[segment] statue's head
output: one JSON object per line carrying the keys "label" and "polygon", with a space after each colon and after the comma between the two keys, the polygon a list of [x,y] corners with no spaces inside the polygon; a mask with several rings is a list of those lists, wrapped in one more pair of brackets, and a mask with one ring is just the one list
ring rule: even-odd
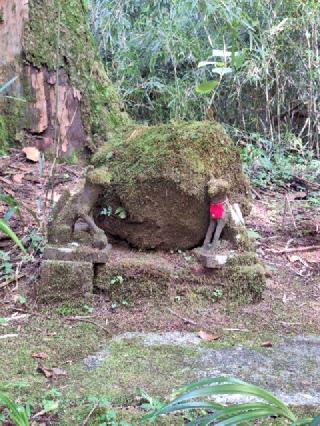
{"label": "statue's head", "polygon": [[223,202],[227,198],[229,190],[230,190],[230,185],[227,180],[221,179],[217,179],[212,176],[209,181],[208,184],[208,192],[210,199],[210,201],[215,202]]}

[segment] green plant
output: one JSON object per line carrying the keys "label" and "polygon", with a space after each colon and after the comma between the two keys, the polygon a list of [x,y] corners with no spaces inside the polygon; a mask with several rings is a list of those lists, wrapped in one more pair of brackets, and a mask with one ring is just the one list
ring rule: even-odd
{"label": "green plant", "polygon": [[127,214],[124,208],[122,207],[118,207],[115,212],[115,214],[118,218],[123,219],[125,219],[127,216]]}
{"label": "green plant", "polygon": [[1,250],[0,251],[0,278],[5,280],[6,281],[12,278],[14,273],[14,269],[9,254]]}
{"label": "green plant", "polygon": [[102,209],[101,210],[99,214],[101,216],[105,216],[110,217],[112,214],[112,207],[110,206],[107,207]]}
{"label": "green plant", "polygon": [[94,408],[99,408],[100,410],[104,410],[104,412],[98,416],[97,420],[98,422],[98,426],[132,426],[124,420],[119,420],[117,411],[113,410],[109,400],[103,397],[90,396],[88,399],[89,404]]}
{"label": "green plant", "polygon": [[[6,235],[13,240],[20,249],[26,254],[26,250],[22,243],[15,233],[11,228],[7,222],[9,221],[14,214],[18,215],[21,220],[22,218],[22,211],[24,210],[28,212],[37,222],[39,222],[37,217],[35,213],[30,209],[19,202],[14,198],[10,196],[0,193],[0,202],[3,202],[8,205],[8,209],[2,220],[0,218],[0,231]],[[31,233],[29,240],[31,243],[35,243],[36,239],[35,233]]]}
{"label": "green plant", "polygon": [[2,219],[0,219],[0,232],[4,233],[6,235],[13,240],[18,247],[24,252],[26,252],[26,250],[22,244],[20,240],[15,233],[6,222]]}
{"label": "green plant", "polygon": [[43,252],[44,248],[46,242],[44,236],[40,234],[35,230],[33,230],[25,237],[25,241],[28,246],[29,247],[37,254],[39,254]]}
{"label": "green plant", "polygon": [[[246,383],[238,379],[230,377],[218,377],[206,379],[193,383],[182,388],[175,393],[177,397],[162,407],[144,417],[144,421],[154,421],[161,415],[167,414],[178,411],[201,410],[205,410],[206,414],[199,416],[188,424],[194,426],[198,425],[234,426],[242,424],[253,424],[258,420],[266,418],[282,418],[288,421],[291,426],[300,426],[304,425],[315,426],[320,426],[320,416],[313,418],[297,419],[296,415],[284,403],[269,392],[257,386]],[[230,405],[224,405],[213,402],[212,398],[219,395],[236,395],[253,397],[257,401],[245,403],[238,403]],[[210,399],[203,402],[196,399],[204,397]]]}
{"label": "green plant", "polygon": [[119,275],[118,275],[114,277],[113,277],[110,282],[112,286],[113,285],[121,285],[124,281],[124,280],[123,276]]}
{"label": "green plant", "polygon": [[159,410],[163,408],[164,404],[160,399],[152,397],[148,393],[141,389],[140,391],[141,397],[142,397],[144,401],[140,408],[142,408],[148,411],[155,410]]}
{"label": "green plant", "polygon": [[29,426],[30,410],[29,406],[25,406],[25,407],[22,406],[17,404],[13,401],[7,396],[4,393],[0,392],[0,403],[3,404],[8,412],[9,419],[16,425],[14,426]]}
{"label": "green plant", "polygon": [[223,291],[221,289],[217,288],[215,288],[212,293],[212,302],[215,303],[215,302],[223,297]]}
{"label": "green plant", "polygon": [[103,59],[115,86],[120,92],[127,111],[138,120],[155,123],[177,119],[203,119],[207,105],[211,103],[213,90],[215,94],[211,117],[224,123],[236,131],[258,134],[273,147],[292,149],[301,154],[301,147],[320,152],[318,127],[319,105],[318,89],[320,80],[319,41],[320,3],[314,0],[291,0],[266,2],[262,0],[174,0],[87,0],[91,26]]}

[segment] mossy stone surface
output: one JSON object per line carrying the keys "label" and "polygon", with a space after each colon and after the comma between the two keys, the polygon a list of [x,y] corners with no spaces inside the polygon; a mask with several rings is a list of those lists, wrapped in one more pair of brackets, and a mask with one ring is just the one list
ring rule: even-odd
{"label": "mossy stone surface", "polygon": [[94,283],[94,287],[103,291],[110,300],[115,301],[130,301],[139,298],[157,298],[161,296],[168,296],[168,292],[171,280],[170,270],[156,266],[148,261],[144,261],[142,256],[142,260],[134,259],[126,259],[120,260],[117,264],[108,263],[105,265],[98,265],[96,271]]}
{"label": "mossy stone surface", "polygon": [[237,303],[251,303],[260,301],[266,284],[266,273],[264,267],[259,263],[246,264],[247,261],[251,262],[250,258],[243,257],[243,261],[240,261],[239,264],[226,268],[223,274],[224,284],[228,299],[237,301]]}
{"label": "mossy stone surface", "polygon": [[106,299],[115,302],[133,303],[141,299],[168,300],[181,291],[185,292],[187,288],[189,296],[206,300],[212,300],[214,291],[220,289],[224,298],[232,302],[243,304],[260,300],[265,286],[265,271],[254,252],[237,253],[227,261],[226,265],[221,269],[213,269],[203,268],[192,252],[187,252],[183,255],[169,255],[164,252],[151,252],[119,249],[115,245],[110,253],[108,263],[104,265],[97,265],[95,272],[94,288],[105,295]]}
{"label": "mossy stone surface", "polygon": [[9,137],[7,129],[6,124],[4,117],[0,115],[0,155],[4,153],[8,147],[8,139]]}
{"label": "mossy stone surface", "polygon": [[[93,158],[95,169],[88,174],[88,182],[101,185],[103,189],[96,211],[98,224],[109,233],[126,240],[138,248],[185,249],[195,247],[203,240],[209,221],[209,206],[208,183],[212,176],[217,179],[222,177],[230,183],[230,202],[239,202],[245,212],[249,211],[249,185],[242,172],[239,152],[220,125],[212,122],[178,122],[158,126],[131,128],[124,132],[117,132],[109,143],[102,147]],[[126,213],[126,218],[121,218],[114,214],[105,218],[99,214],[106,207],[110,207],[114,213],[120,206]]]}
{"label": "mossy stone surface", "polygon": [[78,304],[85,301],[89,301],[92,295],[93,287],[93,264],[90,262],[79,262],[55,260],[45,260],[42,262],[40,274],[41,278],[39,285],[37,287],[37,297],[39,302],[47,304],[59,303],[68,301],[72,304]]}

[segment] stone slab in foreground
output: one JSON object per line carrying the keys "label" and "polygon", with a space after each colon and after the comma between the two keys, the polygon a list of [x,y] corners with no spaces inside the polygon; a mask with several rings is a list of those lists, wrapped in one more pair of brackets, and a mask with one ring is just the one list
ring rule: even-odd
{"label": "stone slab in foreground", "polygon": [[[302,407],[306,406],[318,408],[320,404],[320,337],[311,336],[279,337],[279,342],[270,348],[254,347],[245,346],[245,344],[223,347],[209,347],[203,344],[197,333],[169,332],[161,333],[150,333],[130,332],[115,337],[111,340],[110,345],[114,342],[127,342],[130,348],[130,343],[139,344],[147,353],[150,347],[158,348],[163,346],[168,352],[168,356],[177,348],[185,348],[184,362],[193,366],[189,372],[187,382],[191,382],[202,378],[222,376],[226,375],[236,377],[250,383],[258,385],[271,392],[288,404]],[[244,402],[251,399],[235,395],[233,396],[218,396],[217,401],[222,403],[233,402]],[[158,394],[162,394],[162,387],[166,390],[168,377],[163,377],[163,384],[160,379],[157,383]],[[168,376],[180,377],[180,371],[165,371]],[[108,348],[106,348],[106,361],[108,358]],[[189,353],[191,348],[194,353],[191,357]],[[186,384],[186,379],[184,378],[181,386]],[[151,370],[150,375],[155,374]],[[97,354],[101,357],[101,353]]]}

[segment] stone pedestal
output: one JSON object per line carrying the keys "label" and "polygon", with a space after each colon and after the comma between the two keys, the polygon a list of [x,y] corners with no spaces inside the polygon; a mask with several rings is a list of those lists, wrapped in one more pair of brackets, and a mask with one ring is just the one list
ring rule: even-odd
{"label": "stone pedestal", "polygon": [[94,265],[106,263],[111,246],[109,246],[102,250],[97,249],[77,243],[71,243],[63,246],[53,245],[46,246],[44,252],[44,259],[41,266],[41,279],[37,289],[37,295],[40,303],[59,303],[63,302],[74,305],[90,302],[93,292],[94,270]]}
{"label": "stone pedestal", "polygon": [[202,265],[207,268],[212,269],[218,269],[222,268],[227,264],[228,260],[232,258],[235,254],[233,252],[217,254],[218,253],[203,252],[199,257],[199,259]]}
{"label": "stone pedestal", "polygon": [[206,250],[202,247],[194,250],[201,264],[205,267],[209,269],[220,269],[224,267],[230,259],[234,257],[237,253],[233,250],[216,250],[218,251]]}

